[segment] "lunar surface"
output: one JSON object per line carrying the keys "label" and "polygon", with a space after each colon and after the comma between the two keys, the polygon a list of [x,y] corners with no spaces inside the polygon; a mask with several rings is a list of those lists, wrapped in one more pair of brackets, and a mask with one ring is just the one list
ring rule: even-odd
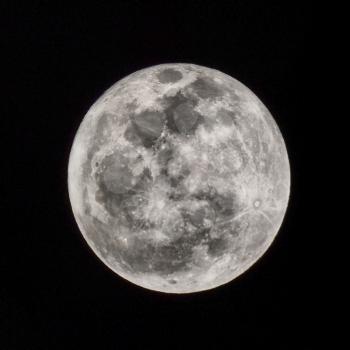
{"label": "lunar surface", "polygon": [[73,143],[68,166],[68,187],[73,212],[79,227],[88,244],[100,259],[113,271],[134,284],[153,290],[171,293],[192,293],[213,288],[231,281],[252,266],[266,251],[274,239],[281,225],[288,203],[290,184],[290,170],[286,147],[279,129],[267,108],[248,88],[235,79],[217,70],[192,64],[178,63],[157,65],[137,71],[114,84],[91,107],[82,121]]}

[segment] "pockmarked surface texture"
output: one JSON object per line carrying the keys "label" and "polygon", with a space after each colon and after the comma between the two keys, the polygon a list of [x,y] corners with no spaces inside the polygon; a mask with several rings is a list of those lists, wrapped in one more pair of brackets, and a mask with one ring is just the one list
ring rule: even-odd
{"label": "pockmarked surface texture", "polygon": [[187,293],[210,289],[228,282],[244,272],[260,258],[271,244],[281,225],[288,203],[290,184],[290,171],[288,157],[282,136],[272,116],[260,100],[243,84],[220,71],[192,64],[159,64],[136,72],[116,83],[95,102],[82,121],[73,143],[68,166],[68,188],[73,212],[81,232],[89,245],[101,260],[117,274],[138,285],[153,290],[172,293]]}

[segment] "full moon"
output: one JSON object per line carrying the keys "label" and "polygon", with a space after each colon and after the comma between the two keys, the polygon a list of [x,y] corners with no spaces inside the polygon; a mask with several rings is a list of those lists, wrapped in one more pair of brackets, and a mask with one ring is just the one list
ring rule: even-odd
{"label": "full moon", "polygon": [[290,187],[290,166],[284,140],[276,123],[268,110],[253,92],[237,80],[217,70],[193,64],[175,63],[157,65],[134,72],[113,85],[89,108],[78,130],[71,149],[68,168],[68,189],[73,212],[78,225],[87,243],[103,263],[120,276],[141,287],[167,293],[190,293],[211,289],[231,281],[251,267],[268,249],[280,228],[288,203]]}

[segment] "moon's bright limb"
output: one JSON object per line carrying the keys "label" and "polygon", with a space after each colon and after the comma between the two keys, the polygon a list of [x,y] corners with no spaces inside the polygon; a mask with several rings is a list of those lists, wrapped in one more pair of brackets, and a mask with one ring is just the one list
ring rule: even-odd
{"label": "moon's bright limb", "polygon": [[84,237],[97,256],[116,273],[137,285],[154,290],[172,293],[189,293],[213,288],[228,282],[244,272],[261,257],[271,244],[279,229],[287,207],[290,185],[290,170],[286,148],[281,134],[269,111],[249,89],[233,78],[219,71],[198,65],[177,63],[157,65],[135,72],[116,83],[97,100],[86,114],[75,137],[69,160],[68,175],[69,194],[75,218]]}

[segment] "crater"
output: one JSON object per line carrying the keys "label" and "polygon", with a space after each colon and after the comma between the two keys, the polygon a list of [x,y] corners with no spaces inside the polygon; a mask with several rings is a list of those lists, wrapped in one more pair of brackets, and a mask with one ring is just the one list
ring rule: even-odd
{"label": "crater", "polygon": [[174,83],[178,81],[183,77],[182,73],[174,69],[170,68],[166,68],[157,74],[157,76],[158,80],[162,83]]}
{"label": "crater", "polygon": [[254,201],[253,205],[255,208],[259,208],[261,204],[261,201],[257,199],[257,200]]}
{"label": "crater", "polygon": [[225,167],[234,174],[236,175],[241,173],[245,170],[249,160],[249,158],[240,141],[236,140],[230,140],[228,143],[223,145],[222,148],[223,152],[223,156],[222,160],[223,162],[222,166]]}

